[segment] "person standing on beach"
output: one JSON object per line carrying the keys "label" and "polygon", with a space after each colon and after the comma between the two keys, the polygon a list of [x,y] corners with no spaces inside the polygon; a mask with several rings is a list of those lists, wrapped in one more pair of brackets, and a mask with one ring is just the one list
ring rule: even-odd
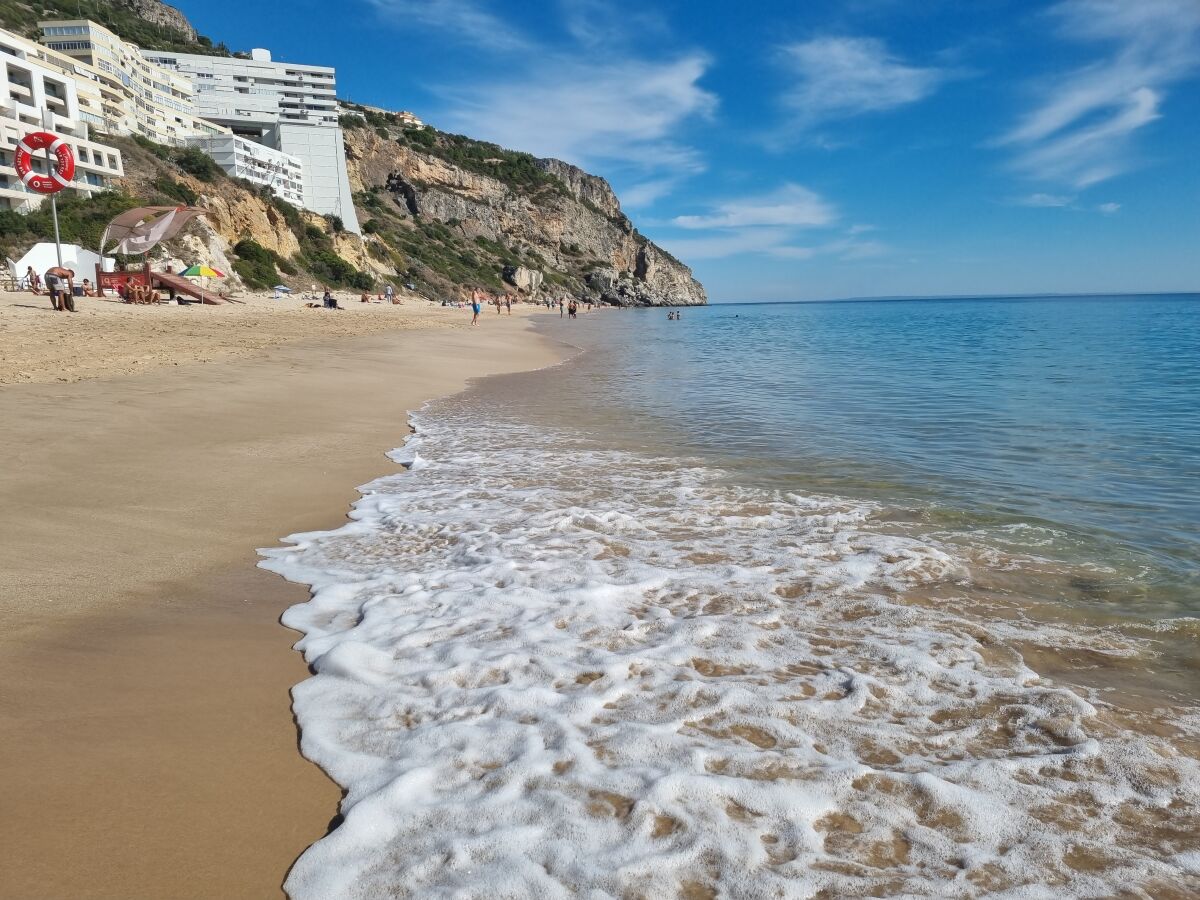
{"label": "person standing on beach", "polygon": [[507,311],[507,314],[511,316],[511,308],[512,304],[511,295],[506,294],[504,302],[505,307]]}
{"label": "person standing on beach", "polygon": [[28,266],[26,274],[26,286],[36,295],[40,295],[40,280],[38,275],[32,266]]}
{"label": "person standing on beach", "polygon": [[57,311],[75,311],[72,280],[74,275],[74,271],[58,266],[46,270],[45,281],[50,297],[53,309]]}
{"label": "person standing on beach", "polygon": [[395,290],[392,284],[388,283],[385,288],[384,293],[384,299],[389,303],[394,303],[393,299]]}
{"label": "person standing on beach", "polygon": [[482,308],[483,294],[476,288],[472,293],[472,305],[473,317],[471,323],[472,326],[477,326],[479,323],[479,318]]}
{"label": "person standing on beach", "polygon": [[560,298],[558,303],[560,312],[560,319],[564,316],[565,303],[565,298]]}

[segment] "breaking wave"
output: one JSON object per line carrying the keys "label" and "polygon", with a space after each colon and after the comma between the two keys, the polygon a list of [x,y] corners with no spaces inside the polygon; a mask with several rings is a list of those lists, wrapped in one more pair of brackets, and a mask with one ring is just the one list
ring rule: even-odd
{"label": "breaking wave", "polygon": [[[294,898],[405,896],[506,897],[828,897],[900,895],[1051,897],[1109,895],[1118,884],[1135,896],[1181,896],[1200,874],[1200,765],[1185,751],[1200,735],[1195,719],[1117,712],[1097,695],[1042,680],[1015,646],[1035,625],[976,616],[964,600],[980,562],[949,543],[898,530],[872,503],[748,488],[698,461],[613,450],[566,431],[497,420],[468,396],[414,416],[415,435],[394,457],[411,468],[366,485],[349,523],[336,531],[293,535],[284,548],[265,551],[264,567],[313,586],[312,600],[285,613],[314,675],[293,690],[304,752],[346,789],[341,825],[302,854],[285,886]],[[1046,627],[1040,641],[1134,659],[1152,652],[1151,639],[1098,629]]]}

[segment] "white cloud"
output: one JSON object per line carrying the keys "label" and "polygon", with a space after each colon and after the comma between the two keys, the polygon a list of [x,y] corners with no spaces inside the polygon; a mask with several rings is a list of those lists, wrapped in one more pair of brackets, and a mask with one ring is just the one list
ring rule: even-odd
{"label": "white cloud", "polygon": [[648,36],[659,38],[666,36],[670,29],[661,14],[640,4],[628,4],[606,0],[558,0],[567,32],[582,45],[593,48],[604,48],[610,52],[615,47],[622,47],[630,43],[635,36],[644,40]]}
{"label": "white cloud", "polygon": [[679,179],[671,177],[645,180],[624,188],[618,193],[622,206],[627,209],[634,209],[646,207],[651,205],[674,190],[678,183]]}
{"label": "white cloud", "polygon": [[707,237],[659,239],[659,243],[678,256],[686,260],[705,259],[717,259],[750,254],[766,254],[796,258],[805,258],[812,255],[812,248],[794,247],[787,244],[791,233],[783,229],[755,229],[744,231],[730,232]]}
{"label": "white cloud", "polygon": [[481,80],[460,88],[442,90],[450,106],[439,118],[449,127],[507,146],[584,165],[605,161],[625,163],[646,171],[699,172],[704,166],[697,150],[678,142],[674,137],[688,120],[711,116],[717,104],[716,97],[698,84],[709,64],[707,56],[693,54],[672,60],[604,59],[597,61],[544,57],[514,78]]}
{"label": "white cloud", "polygon": [[847,230],[847,234],[856,235],[871,232],[877,230],[877,226],[870,224],[857,224],[850,226]]}
{"label": "white cloud", "polygon": [[660,243],[673,253],[687,259],[720,259],[738,256],[764,256],[786,260],[807,260],[823,256],[831,257],[844,261],[853,261],[879,257],[891,253],[891,248],[881,242],[841,239],[813,245],[801,245],[794,242],[795,235],[790,228],[759,228],[729,231],[706,237],[683,237],[660,239]]}
{"label": "white cloud", "polygon": [[798,83],[784,96],[785,104],[795,112],[799,127],[807,127],[824,121],[886,110],[916,102],[932,94],[948,75],[942,70],[909,65],[891,54],[882,41],[872,38],[840,37],[822,37],[786,46],[783,50],[785,63],[798,78]]}
{"label": "white cloud", "polygon": [[1193,0],[1068,0],[1051,9],[1062,34],[1070,40],[1103,42],[1115,45],[1109,57],[1053,79],[1033,109],[998,142],[1016,148],[1015,169],[1031,178],[1083,188],[1123,173],[1134,164],[1131,142],[1133,133],[1158,118],[1167,87],[1195,72],[1200,52],[1200,2]]}
{"label": "white cloud", "polygon": [[677,226],[689,229],[734,228],[766,226],[814,227],[827,225],[837,218],[836,210],[816,193],[798,184],[787,184],[772,193],[719,202],[708,215],[679,216],[672,221]]}
{"label": "white cloud", "polygon": [[1036,193],[1023,197],[1017,198],[1013,201],[1016,205],[1039,208],[1066,207],[1073,203],[1075,198],[1071,196],[1042,193]]}
{"label": "white cloud", "polygon": [[638,55],[622,36],[635,26],[639,33],[665,34],[666,26],[659,16],[606,0],[560,0],[552,7],[565,38],[557,43],[535,38],[508,23],[499,0],[366,0],[390,22],[403,29],[437,30],[480,49],[504,54],[464,61],[461,79],[431,87],[443,106],[427,110],[427,117],[442,127],[537,155],[554,157],[634,183],[624,196],[631,206],[652,204],[683,179],[706,169],[701,152],[678,137],[690,121],[712,117],[718,103],[715,95],[698,84],[711,63],[704,53],[667,54],[659,47],[653,56]]}
{"label": "white cloud", "polygon": [[482,0],[366,0],[385,18],[406,29],[416,28],[443,31],[466,43],[499,51],[525,51],[531,48],[530,41],[501,17],[491,11],[488,4]]}
{"label": "white cloud", "polygon": [[1110,215],[1114,214],[1120,210],[1121,204],[1113,202],[1100,203],[1096,208],[1099,212],[1106,215]]}

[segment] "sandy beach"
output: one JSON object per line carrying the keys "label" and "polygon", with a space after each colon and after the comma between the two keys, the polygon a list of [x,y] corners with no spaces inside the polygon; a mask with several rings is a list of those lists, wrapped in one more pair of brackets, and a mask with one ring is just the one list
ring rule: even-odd
{"label": "sandy beach", "polygon": [[485,374],[535,368],[556,362],[561,349],[532,334],[523,315],[484,318],[484,328],[467,328],[469,313],[413,302],[401,307],[350,304],[342,314],[305,309],[298,300],[253,299],[245,306],[139,308],[85,300],[78,315],[51,313],[45,297],[0,296],[0,440],[6,464],[0,472],[0,563],[7,588],[0,597],[3,763],[6,804],[0,835],[8,861],[1,894],[14,897],[275,897],[293,859],[327,829],[339,797],[335,785],[299,755],[287,690],[307,673],[277,616],[307,592],[257,568],[257,552],[288,533],[338,525],[359,484],[396,468],[382,455],[404,439],[407,411]]}

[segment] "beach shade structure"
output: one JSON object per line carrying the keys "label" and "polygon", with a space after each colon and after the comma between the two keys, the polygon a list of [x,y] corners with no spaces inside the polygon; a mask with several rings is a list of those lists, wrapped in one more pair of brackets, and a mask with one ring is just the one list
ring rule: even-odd
{"label": "beach shade structure", "polygon": [[174,236],[194,217],[206,214],[206,210],[197,207],[177,206],[137,207],[120,214],[109,223],[101,240],[101,254],[105,252],[109,242],[116,242],[110,252],[132,255],[147,253],[161,242]]}
{"label": "beach shade structure", "polygon": [[203,279],[203,286],[205,291],[207,291],[207,280],[210,278],[224,278],[225,274],[211,267],[201,264],[195,264],[179,272],[179,276],[191,278],[199,277]]}
{"label": "beach shade structure", "polygon": [[211,267],[201,264],[197,264],[189,267],[178,273],[181,277],[207,277],[225,278],[225,274]]}
{"label": "beach shade structure", "polygon": [[278,299],[284,295],[292,293],[292,289],[284,285],[277,285],[273,287],[274,295],[274,299]]}

